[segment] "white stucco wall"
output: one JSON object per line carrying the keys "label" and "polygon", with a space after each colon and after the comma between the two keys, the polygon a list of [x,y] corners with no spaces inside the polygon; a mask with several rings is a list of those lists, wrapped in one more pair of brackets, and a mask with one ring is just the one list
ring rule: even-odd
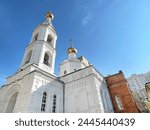
{"label": "white stucco wall", "polygon": [[33,86],[31,90],[31,93],[30,100],[28,108],[28,112],[41,112],[41,104],[42,102],[43,92],[46,92],[47,94],[46,103],[46,107],[45,112],[50,113],[52,112],[53,101],[53,97],[55,94],[57,98],[56,99],[56,112],[62,113],[63,111],[63,83],[56,79],[56,78],[43,75],[38,73],[35,73],[34,78]]}
{"label": "white stucco wall", "polygon": [[67,71],[67,75],[68,74],[80,69],[85,68],[85,65],[77,59],[76,58],[72,59],[63,61],[60,65],[60,72],[59,76],[63,76],[64,74],[65,69]]}
{"label": "white stucco wall", "polygon": [[47,73],[43,74],[45,73],[42,74],[40,70],[38,72],[38,69],[33,69],[32,71],[28,71],[34,66],[26,68],[24,71],[21,71],[14,75],[9,78],[8,77],[7,83],[4,87],[0,89],[0,112],[6,112],[8,104],[12,95],[16,92],[18,92],[18,94],[13,112],[41,112],[41,106],[43,93],[44,91],[47,92],[48,96],[47,97],[47,104],[45,113],[46,112],[52,112],[51,107],[52,109],[52,96],[55,94],[57,97],[57,101],[56,112],[63,112],[63,83],[58,80],[57,79],[56,77]]}
{"label": "white stucco wall", "polygon": [[[27,112],[29,100],[31,89],[31,87],[33,83],[33,74],[32,74],[19,78],[18,79],[16,75],[12,76],[12,79],[15,79],[15,80],[11,82],[9,80],[8,83],[10,84],[6,84],[3,88],[0,89],[0,93],[4,93],[2,94],[0,94],[1,95],[0,98],[1,102],[0,103],[1,103],[0,112],[6,112],[10,99],[14,93],[18,92],[18,97],[17,95],[16,101],[13,112]],[[15,78],[16,76],[16,79]]]}
{"label": "white stucco wall", "polygon": [[[60,79],[65,82],[65,112],[72,112],[76,113],[81,112],[96,112],[100,113],[114,111],[109,109],[106,111],[104,109],[104,104],[100,90],[100,88],[102,89],[106,87],[106,84],[100,79],[103,79],[103,77],[101,76],[96,74],[93,70],[94,70],[92,66],[90,66],[83,69],[82,69],[70,74],[62,76]],[[112,107],[111,103],[112,102],[108,101],[109,103],[107,104],[111,106],[107,106],[106,104],[106,107]],[[108,96],[108,100],[110,100],[110,99]],[[99,78],[98,78],[99,76],[101,77]],[[107,91],[107,89],[104,90]]]}

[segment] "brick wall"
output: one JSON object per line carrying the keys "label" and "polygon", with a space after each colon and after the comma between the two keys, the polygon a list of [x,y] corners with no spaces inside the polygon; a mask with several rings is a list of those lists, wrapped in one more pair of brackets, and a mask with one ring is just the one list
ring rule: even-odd
{"label": "brick wall", "polygon": [[114,111],[117,113],[138,113],[139,111],[136,104],[135,103],[135,102],[128,87],[127,81],[126,80],[122,71],[119,71],[119,73],[106,77],[106,81],[108,85],[108,88],[110,93],[114,108]]}

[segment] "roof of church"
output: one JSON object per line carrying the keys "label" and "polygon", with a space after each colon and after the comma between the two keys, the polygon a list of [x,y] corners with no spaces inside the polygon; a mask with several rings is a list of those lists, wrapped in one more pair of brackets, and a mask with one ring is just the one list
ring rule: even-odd
{"label": "roof of church", "polygon": [[91,65],[91,64],[85,57],[81,56],[77,58],[79,60],[85,64],[87,66]]}
{"label": "roof of church", "polygon": [[104,76],[92,65],[88,65],[90,66],[87,66],[83,68],[77,70],[73,72],[71,72],[65,75],[58,77],[59,78],[67,76],[80,71],[86,69],[90,67],[92,67],[97,73],[98,74],[104,78]]}

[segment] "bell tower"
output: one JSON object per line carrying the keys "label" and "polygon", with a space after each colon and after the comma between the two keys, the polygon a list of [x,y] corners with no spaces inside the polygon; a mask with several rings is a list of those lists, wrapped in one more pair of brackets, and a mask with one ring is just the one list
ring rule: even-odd
{"label": "bell tower", "polygon": [[53,74],[54,73],[54,69],[56,53],[55,47],[56,49],[56,43],[57,37],[56,32],[52,24],[52,20],[54,19],[54,15],[50,12],[47,12],[45,16],[45,21],[35,28],[32,34],[32,37],[29,44],[26,48],[25,54],[24,55],[20,68],[23,69],[29,66],[34,64],[35,65],[40,69],[41,69],[49,73]]}

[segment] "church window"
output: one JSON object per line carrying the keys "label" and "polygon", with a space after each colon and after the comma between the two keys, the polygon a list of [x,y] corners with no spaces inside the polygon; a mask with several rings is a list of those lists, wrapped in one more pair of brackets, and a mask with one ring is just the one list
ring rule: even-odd
{"label": "church window", "polygon": [[52,37],[49,35],[48,34],[47,41],[48,43],[52,44]]}
{"label": "church window", "polygon": [[115,99],[119,110],[124,110],[120,96],[116,95],[115,94]]}
{"label": "church window", "polygon": [[29,63],[30,59],[31,59],[32,51],[33,50],[30,50],[27,55],[26,57],[25,64]]}
{"label": "church window", "polygon": [[45,53],[44,58],[44,62],[43,60],[44,64],[49,66],[49,57],[48,53]]}
{"label": "church window", "polygon": [[45,111],[46,103],[47,93],[45,91],[43,94],[41,107],[41,111]]}
{"label": "church window", "polygon": [[54,95],[53,98],[53,103],[52,112],[55,113],[56,111],[56,95]]}
{"label": "church window", "polygon": [[37,33],[34,37],[34,40],[32,41],[36,41],[38,39],[38,35]]}
{"label": "church window", "polygon": [[65,69],[64,74],[67,74],[67,71]]}

